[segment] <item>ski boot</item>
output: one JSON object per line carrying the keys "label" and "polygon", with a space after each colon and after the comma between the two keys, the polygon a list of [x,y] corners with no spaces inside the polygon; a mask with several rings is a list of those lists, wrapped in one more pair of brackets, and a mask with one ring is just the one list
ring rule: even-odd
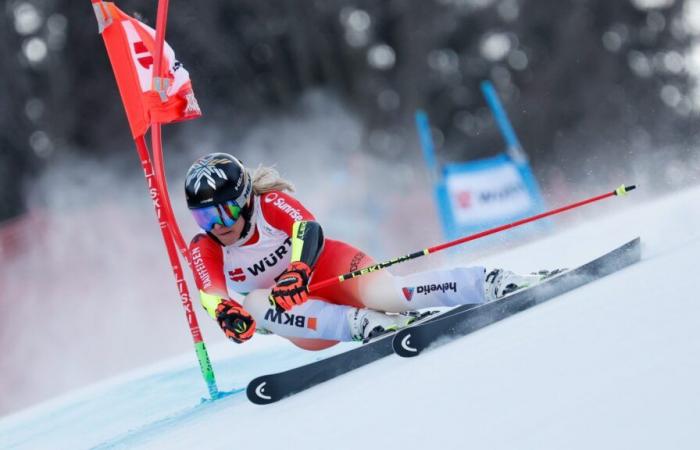
{"label": "ski boot", "polygon": [[544,270],[524,275],[518,274],[508,270],[500,269],[493,269],[486,275],[484,285],[484,290],[486,302],[492,302],[514,292],[531,287],[547,279],[566,271],[566,269]]}
{"label": "ski boot", "polygon": [[347,318],[349,322],[353,340],[358,341],[366,342],[385,334],[396,331],[437,312],[438,311],[421,312],[411,311],[394,314],[390,313],[386,313],[365,308],[354,308],[347,313]]}

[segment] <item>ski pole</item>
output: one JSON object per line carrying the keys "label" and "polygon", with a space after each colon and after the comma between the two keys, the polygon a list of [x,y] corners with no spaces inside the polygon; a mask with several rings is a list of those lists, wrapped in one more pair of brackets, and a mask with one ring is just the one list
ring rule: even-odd
{"label": "ski pole", "polygon": [[467,236],[445,243],[441,244],[383,262],[368,266],[364,268],[315,283],[309,285],[309,292],[313,292],[322,288],[386,268],[393,265],[424,256],[467,242],[475,240],[548,217],[592,203],[614,196],[622,196],[635,189],[635,185],[626,186],[622,185],[613,191],[570,204],[562,207],[516,221]]}

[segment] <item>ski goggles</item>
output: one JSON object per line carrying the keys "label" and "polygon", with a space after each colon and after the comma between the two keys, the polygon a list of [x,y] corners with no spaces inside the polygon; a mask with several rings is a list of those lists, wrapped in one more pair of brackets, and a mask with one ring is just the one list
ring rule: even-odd
{"label": "ski goggles", "polygon": [[216,224],[226,227],[230,227],[234,225],[240,216],[242,209],[236,201],[231,200],[222,203],[202,208],[192,209],[190,210],[196,222],[204,231],[209,232],[213,229]]}

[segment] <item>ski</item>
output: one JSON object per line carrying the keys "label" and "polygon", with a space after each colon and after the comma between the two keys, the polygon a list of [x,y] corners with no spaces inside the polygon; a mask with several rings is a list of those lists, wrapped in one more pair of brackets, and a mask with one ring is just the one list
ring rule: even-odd
{"label": "ski", "polygon": [[477,306],[467,305],[458,307],[429,321],[402,329],[393,335],[392,346],[395,353],[403,357],[414,357],[430,346],[445,342],[445,338],[463,336],[522,311],[544,302],[564,293],[601,278],[639,261],[641,256],[640,238],[636,238],[610,252],[574,269],[566,271],[530,288],[516,292],[496,301]]}
{"label": "ski", "polygon": [[283,398],[302,391],[333,378],[389,355],[393,352],[389,334],[356,348],[331,357],[278,373],[263,375],[252,380],[248,385],[246,391],[247,397],[252,403],[262,405],[276,402]]}
{"label": "ski", "polygon": [[246,390],[247,397],[252,403],[262,405],[273,403],[380,359],[395,352],[401,356],[415,356],[440,337],[464,335],[570,290],[620,269],[640,259],[640,243],[638,238],[617,249],[582,266],[556,276],[532,288],[512,294],[494,302],[479,306],[466,305],[426,317],[408,328],[381,336],[358,347],[328,358],[281,372],[259,376],[249,383]]}
{"label": "ski", "polygon": [[[344,352],[318,361],[277,373],[262,375],[249,382],[246,391],[248,399],[253,403],[261,405],[270,404],[326,381],[387,356],[393,353],[391,338],[395,332],[390,332],[372,339],[356,348]],[[424,323],[442,316],[436,312],[431,312],[418,319],[416,323]]]}

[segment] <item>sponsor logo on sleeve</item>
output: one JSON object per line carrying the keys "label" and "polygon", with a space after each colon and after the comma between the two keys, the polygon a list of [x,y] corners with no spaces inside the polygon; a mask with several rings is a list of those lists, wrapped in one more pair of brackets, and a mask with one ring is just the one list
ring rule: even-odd
{"label": "sponsor logo on sleeve", "polygon": [[192,264],[195,269],[196,273],[200,280],[202,285],[202,289],[206,290],[212,286],[211,278],[206,268],[206,266],[201,255],[200,248],[195,246],[191,251],[192,259]]}
{"label": "sponsor logo on sleeve", "polygon": [[275,199],[273,205],[289,216],[296,221],[302,221],[303,217],[300,210],[286,202],[284,198],[280,197]]}
{"label": "sponsor logo on sleeve", "polygon": [[264,201],[266,203],[270,203],[274,201],[279,197],[278,193],[274,192],[272,193],[270,193],[265,196]]}

